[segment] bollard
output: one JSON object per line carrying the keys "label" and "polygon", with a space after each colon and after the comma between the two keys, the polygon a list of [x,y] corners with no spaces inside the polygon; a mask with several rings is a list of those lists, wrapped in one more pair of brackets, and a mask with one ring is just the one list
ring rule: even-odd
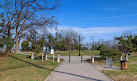
{"label": "bollard", "polygon": [[92,63],[94,63],[94,54],[92,57]]}
{"label": "bollard", "polygon": [[60,62],[60,55],[58,54],[57,58],[57,62]]}
{"label": "bollard", "polygon": [[81,63],[82,61],[82,53],[81,55]]}
{"label": "bollard", "polygon": [[120,61],[121,65],[121,70],[127,70],[127,61],[126,60],[122,60]]}
{"label": "bollard", "polygon": [[45,60],[47,60],[47,54],[45,54]]}
{"label": "bollard", "polygon": [[70,61],[70,53],[69,55],[69,63]]}
{"label": "bollard", "polygon": [[31,59],[34,59],[34,53],[35,52],[31,53]]}
{"label": "bollard", "polygon": [[123,60],[121,55],[120,57],[120,61]]}
{"label": "bollard", "polygon": [[126,53],[125,57],[125,61],[128,61],[128,55]]}

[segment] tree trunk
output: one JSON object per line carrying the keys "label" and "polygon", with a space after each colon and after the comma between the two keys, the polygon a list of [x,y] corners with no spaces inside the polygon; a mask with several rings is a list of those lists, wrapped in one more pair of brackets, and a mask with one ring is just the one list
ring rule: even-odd
{"label": "tree trunk", "polygon": [[18,53],[19,45],[20,44],[16,42],[15,49],[15,53]]}
{"label": "tree trunk", "polygon": [[18,41],[18,36],[16,39],[15,52],[16,53],[18,53],[19,47],[20,42],[22,37],[22,32],[21,34],[21,36]]}
{"label": "tree trunk", "polygon": [[18,35],[16,31],[16,38],[15,49],[15,53],[18,53],[19,44],[18,41]]}

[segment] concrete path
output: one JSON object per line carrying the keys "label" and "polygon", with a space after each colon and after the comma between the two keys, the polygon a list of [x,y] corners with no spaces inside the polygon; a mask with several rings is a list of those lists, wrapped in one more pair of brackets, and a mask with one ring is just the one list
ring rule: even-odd
{"label": "concrete path", "polygon": [[[63,56],[65,57],[60,57],[66,60],[60,64],[60,66],[56,68],[56,70],[44,81],[112,81],[112,80],[102,73],[100,72],[91,65],[91,64],[84,62],[81,63],[81,57],[77,56],[71,56],[71,61],[69,64],[68,60],[68,56]],[[91,58],[87,56],[85,56],[84,55],[83,60],[87,58]]]}
{"label": "concrete path", "polygon": [[94,67],[100,71],[105,70],[120,70],[120,68],[116,66],[112,66],[112,68],[106,67],[106,65],[100,65],[92,64]]}

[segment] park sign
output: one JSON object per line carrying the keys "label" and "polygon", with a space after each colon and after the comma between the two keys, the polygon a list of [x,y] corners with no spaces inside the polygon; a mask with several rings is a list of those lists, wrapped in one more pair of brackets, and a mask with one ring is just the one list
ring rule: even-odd
{"label": "park sign", "polygon": [[50,49],[51,50],[49,46],[44,46],[43,49],[43,53],[50,53]]}
{"label": "park sign", "polygon": [[43,49],[43,53],[46,53],[46,46],[44,46]]}
{"label": "park sign", "polygon": [[51,49],[51,54],[54,54],[54,49]]}

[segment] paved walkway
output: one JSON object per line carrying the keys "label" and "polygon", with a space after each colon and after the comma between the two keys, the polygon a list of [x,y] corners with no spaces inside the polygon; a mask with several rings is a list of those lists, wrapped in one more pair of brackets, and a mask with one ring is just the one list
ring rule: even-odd
{"label": "paved walkway", "polygon": [[[112,80],[108,78],[108,77],[101,73],[92,66],[91,64],[84,62],[81,63],[81,58],[78,56],[71,56],[71,60],[70,64],[68,61],[68,57],[66,56],[60,58],[66,59],[65,60],[65,61],[61,63],[59,67],[55,68],[57,69],[44,81],[112,81]],[[85,56],[84,55],[83,59],[89,58],[91,57]]]}
{"label": "paved walkway", "polygon": [[92,64],[94,67],[100,71],[105,70],[119,70],[121,69],[115,66],[111,66],[113,67],[111,68],[106,67],[106,65],[100,65]]}

